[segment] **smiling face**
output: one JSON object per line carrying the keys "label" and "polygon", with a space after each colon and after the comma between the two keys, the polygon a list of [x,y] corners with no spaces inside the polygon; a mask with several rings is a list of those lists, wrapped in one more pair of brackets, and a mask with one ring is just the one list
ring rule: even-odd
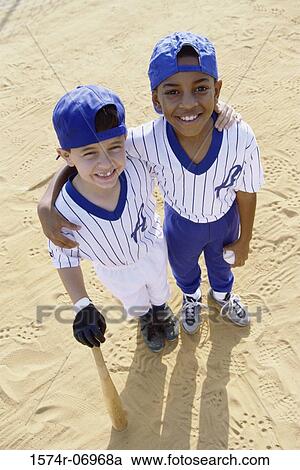
{"label": "smiling face", "polygon": [[72,149],[69,152],[62,149],[57,149],[58,153],[63,157],[69,166],[76,167],[81,183],[88,188],[96,191],[113,189],[118,182],[118,178],[125,168],[125,136],[119,136],[95,144],[91,144],[86,146]]}
{"label": "smiling face", "polygon": [[[173,127],[178,137],[195,137],[200,135],[205,130],[213,112],[216,103],[218,99],[222,84],[220,80],[218,81],[206,74],[196,71],[189,72],[179,72],[169,77],[161,83],[152,94],[152,98],[155,109],[162,112],[167,120]],[[187,57],[178,57],[178,65],[199,65],[197,57],[185,56]]]}

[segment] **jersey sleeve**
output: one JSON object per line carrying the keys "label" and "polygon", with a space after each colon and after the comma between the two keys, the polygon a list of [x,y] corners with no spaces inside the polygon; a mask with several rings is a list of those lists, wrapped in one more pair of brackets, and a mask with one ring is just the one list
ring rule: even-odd
{"label": "jersey sleeve", "polygon": [[[53,265],[58,269],[74,267],[78,267],[80,264],[80,260],[79,249],[76,247],[71,249],[63,248],[57,246],[50,240],[48,240],[48,251],[52,261]],[[63,231],[64,235],[73,240],[75,239],[71,232]]]}
{"label": "jersey sleeve", "polygon": [[245,154],[244,161],[241,173],[236,181],[235,187],[235,191],[240,191],[252,193],[258,192],[264,182],[264,176],[263,169],[261,164],[259,148],[254,134],[251,128],[248,125],[248,137],[245,150]]}
{"label": "jersey sleeve", "polygon": [[140,128],[129,129],[127,138],[126,143],[126,156],[135,159],[141,160],[143,165],[153,182],[156,179],[155,166],[152,162],[149,153],[150,151],[149,146],[146,142],[146,138],[142,126],[138,127]]}
{"label": "jersey sleeve", "polygon": [[126,154],[131,157],[141,160],[145,162],[149,162],[149,156],[146,144],[143,129],[141,125],[139,128],[132,128],[128,129],[128,133],[126,141]]}

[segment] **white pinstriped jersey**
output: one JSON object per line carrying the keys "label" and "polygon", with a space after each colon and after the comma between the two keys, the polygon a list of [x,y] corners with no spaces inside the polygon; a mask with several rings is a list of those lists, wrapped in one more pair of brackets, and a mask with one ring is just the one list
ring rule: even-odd
{"label": "white pinstriped jersey", "polygon": [[[199,164],[194,164],[190,159],[180,144],[173,129],[163,116],[158,119],[129,130],[126,147],[127,155],[150,163],[165,201],[169,205],[183,217],[195,222],[202,223],[212,222],[222,217],[231,207],[236,197],[236,191],[257,192],[263,183],[263,172],[260,161],[259,150],[253,131],[248,124],[242,121],[234,124],[227,130],[220,132],[214,128],[211,145],[206,155]],[[215,113],[212,118],[216,119]]]}
{"label": "white pinstriped jersey", "polygon": [[152,194],[154,182],[148,163],[128,157],[125,169],[120,176],[121,189],[118,203],[114,211],[110,212],[95,205],[82,196],[75,188],[70,179],[63,187],[55,203],[56,209],[69,221],[81,226],[81,230],[72,232],[65,229],[63,231],[69,238],[74,239],[79,243],[79,247],[74,249],[64,249],[58,247],[48,240],[49,253],[56,268],[77,267],[80,263],[80,259],[89,259],[96,265],[108,267],[113,269],[132,264],[146,255],[157,240],[163,236],[159,217],[155,211],[155,200]]}

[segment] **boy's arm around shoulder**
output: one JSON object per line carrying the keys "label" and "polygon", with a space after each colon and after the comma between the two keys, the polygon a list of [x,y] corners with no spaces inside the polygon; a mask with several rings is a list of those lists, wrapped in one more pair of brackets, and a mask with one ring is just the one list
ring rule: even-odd
{"label": "boy's arm around shoulder", "polygon": [[70,175],[75,171],[66,165],[56,173],[50,182],[45,193],[38,204],[37,211],[38,215],[43,231],[47,238],[51,240],[54,244],[63,248],[73,248],[77,246],[77,243],[64,236],[62,232],[62,227],[65,227],[71,230],[79,230],[80,226],[73,224],[59,214],[56,210],[54,205],[60,191]]}
{"label": "boy's arm around shoulder", "polygon": [[216,103],[214,111],[218,114],[218,115],[217,119],[215,123],[215,127],[220,131],[224,129],[229,129],[234,123],[242,121],[241,120],[241,115],[237,112],[235,110],[232,106],[227,103],[220,100]]}

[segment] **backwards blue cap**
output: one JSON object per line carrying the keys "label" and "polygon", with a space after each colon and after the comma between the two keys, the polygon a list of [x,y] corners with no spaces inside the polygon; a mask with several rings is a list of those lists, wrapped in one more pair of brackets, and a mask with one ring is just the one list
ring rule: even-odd
{"label": "backwards blue cap", "polygon": [[[112,91],[103,87],[94,85],[80,86],[67,93],[59,100],[54,109],[53,114],[53,123],[61,148],[66,149],[81,147],[126,134],[125,117],[125,109],[119,97]],[[106,105],[113,105],[116,107],[119,121],[119,126],[100,132],[96,132],[95,123],[95,117],[98,111]]]}
{"label": "backwards blue cap", "polygon": [[[179,72],[192,71],[198,71],[209,75],[218,80],[218,74],[216,56],[214,45],[206,38],[189,32],[176,32],[163,38],[155,45],[150,61],[148,72],[152,91],[163,81],[169,77]],[[178,66],[177,59],[177,54],[179,53],[183,46],[190,46],[198,53],[199,61],[199,65],[195,66]]]}

